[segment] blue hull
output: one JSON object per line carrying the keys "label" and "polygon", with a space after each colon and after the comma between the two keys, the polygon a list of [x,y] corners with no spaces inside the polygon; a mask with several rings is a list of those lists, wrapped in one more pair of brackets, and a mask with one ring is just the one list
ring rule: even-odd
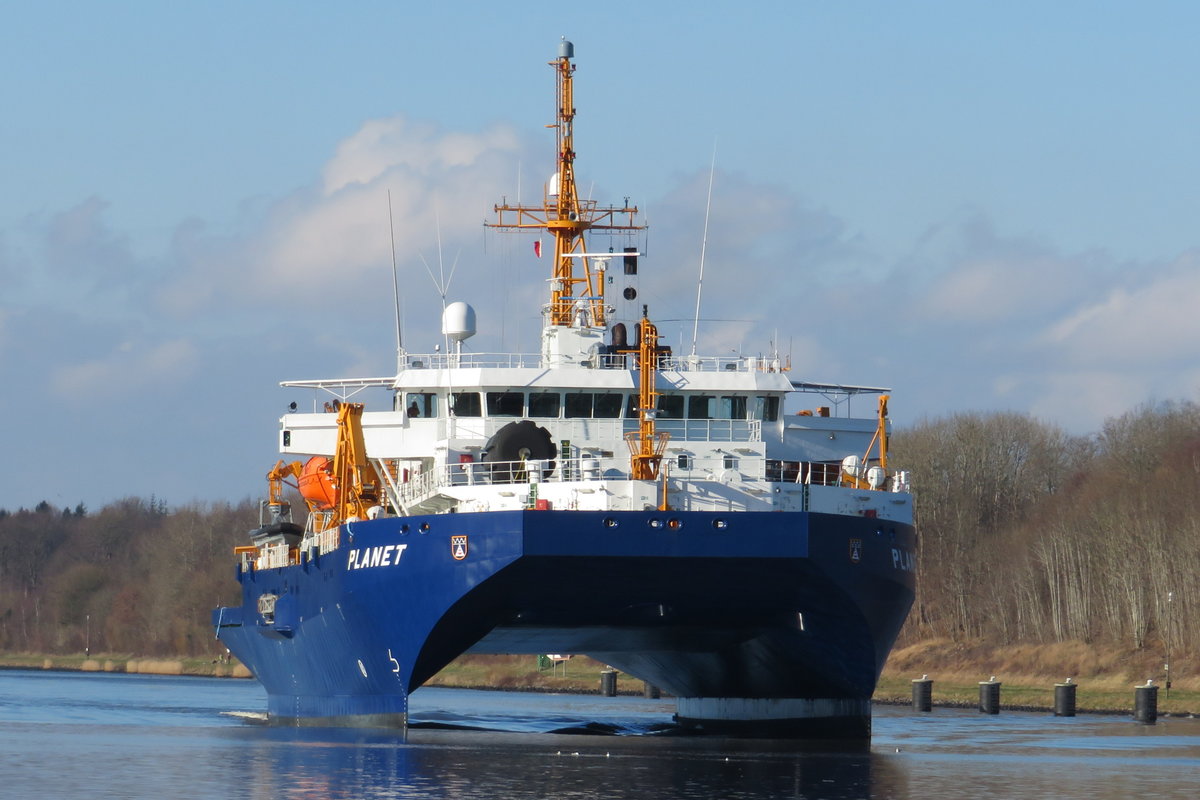
{"label": "blue hull", "polygon": [[[654,512],[511,511],[380,519],[344,525],[338,549],[285,568],[240,571],[243,605],[213,611],[219,637],[267,688],[271,716],[281,721],[379,725],[403,724],[408,695],[461,653],[583,653],[656,685],[703,711],[694,719],[680,705],[682,722],[721,729],[708,701],[803,703],[813,734],[869,734],[869,700],[885,660],[913,601],[915,536],[911,526],[872,518],[800,512]],[[273,616],[258,613],[263,594],[276,596]],[[796,721],[785,714],[760,730],[786,728]]]}

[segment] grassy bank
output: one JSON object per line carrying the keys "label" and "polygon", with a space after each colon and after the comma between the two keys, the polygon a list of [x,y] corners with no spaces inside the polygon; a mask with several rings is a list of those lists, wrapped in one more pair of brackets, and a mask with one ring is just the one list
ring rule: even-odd
{"label": "grassy bank", "polygon": [[[426,685],[460,688],[495,689],[514,691],[562,692],[571,693],[597,693],[600,687],[601,673],[607,669],[606,665],[585,656],[574,656],[547,669],[539,667],[539,657],[528,655],[505,655],[495,656],[471,655],[458,658],[432,678]],[[617,680],[617,691],[621,694],[643,694],[645,682],[621,673]]]}
{"label": "grassy bank", "polygon": [[[452,662],[425,685],[453,688],[494,689],[498,690],[579,693],[595,693],[599,690],[600,676],[607,666],[584,656],[575,656],[548,669],[540,670],[537,656],[464,656]],[[129,654],[57,655],[22,653],[0,653],[0,669],[24,669],[247,678],[252,676],[236,659],[228,663],[210,658],[141,658]],[[642,694],[644,682],[622,674],[618,681],[618,692],[622,694]]]}
{"label": "grassy bank", "polygon": [[1055,685],[1069,677],[1077,686],[1077,708],[1083,711],[1132,713],[1136,688],[1152,678],[1159,687],[1158,706],[1160,714],[1200,714],[1200,675],[1196,674],[1196,657],[1179,653],[1174,659],[1171,691],[1163,686],[1163,656],[1148,651],[1065,642],[1045,645],[1021,644],[998,647],[979,642],[934,639],[901,648],[891,654],[874,697],[881,702],[910,703],[912,695],[912,680],[926,675],[933,680],[933,704],[975,707],[979,701],[979,682],[993,678],[1001,682],[1001,704],[1003,708],[1053,709]]}
{"label": "grassy bank", "polygon": [[[912,680],[926,675],[933,680],[934,705],[975,707],[979,700],[979,682],[994,677],[1002,683],[1001,704],[1004,709],[1052,710],[1055,685],[1069,676],[1077,686],[1077,708],[1081,711],[1132,713],[1135,687],[1153,677],[1159,686],[1158,705],[1160,714],[1200,714],[1200,676],[1194,673],[1195,657],[1185,654],[1175,657],[1173,686],[1169,692],[1161,684],[1162,657],[1143,651],[1099,647],[1076,642],[1047,645],[990,646],[985,643],[931,640],[895,650],[890,658],[875,694],[876,702],[902,704],[911,703]],[[494,656],[468,655],[455,660],[426,684],[431,686],[540,692],[597,693],[604,664],[580,655],[547,668],[531,655]],[[140,658],[125,654],[99,654],[86,659],[83,655],[0,654],[0,668],[48,669],[226,677],[249,677],[248,671],[236,661],[229,663],[201,658]],[[643,681],[621,673],[616,683],[619,694],[643,694]]]}
{"label": "grassy bank", "polygon": [[[1135,684],[1116,686],[1107,681],[1100,683],[1083,681],[1077,683],[1077,709],[1081,712],[1131,714],[1134,706]],[[995,678],[1001,682],[1001,708],[1011,710],[1050,711],[1054,704],[1054,682],[1040,682],[1027,676],[1014,676],[1009,680],[998,674]],[[934,706],[977,707],[980,699],[979,682],[992,676],[976,673],[983,677],[954,675],[942,676],[928,675],[934,681],[932,700]],[[1173,682],[1173,687],[1168,693],[1160,684],[1158,696],[1158,714],[1163,715],[1194,715],[1200,712],[1200,691],[1185,689]],[[912,699],[912,678],[884,674],[875,693],[875,702],[908,705]]]}
{"label": "grassy bank", "polygon": [[32,669],[139,674],[176,675],[250,678],[249,670],[236,661],[226,662],[209,658],[196,658],[186,657],[164,658],[137,657],[127,654],[95,654],[89,657],[81,654],[55,655],[20,653],[0,654],[0,669]]}
{"label": "grassy bank", "polygon": [[[1054,685],[1070,677],[1077,686],[1076,706],[1081,711],[1132,713],[1135,687],[1152,677],[1159,686],[1158,705],[1160,714],[1200,714],[1200,676],[1182,673],[1196,660],[1186,655],[1175,658],[1173,688],[1167,692],[1161,684],[1161,658],[1145,651],[1125,650],[1073,643],[995,647],[979,642],[967,643],[933,639],[893,652],[874,696],[879,703],[911,704],[912,680],[926,675],[933,680],[933,703],[938,706],[976,707],[979,701],[979,682],[995,677],[1001,684],[1001,707],[1007,709],[1052,710],[1054,703]],[[535,656],[462,656],[439,673],[427,685],[533,691],[597,692],[604,665],[587,657],[576,657],[548,671],[539,671]],[[623,674],[618,677],[619,692],[641,694],[644,682]]]}

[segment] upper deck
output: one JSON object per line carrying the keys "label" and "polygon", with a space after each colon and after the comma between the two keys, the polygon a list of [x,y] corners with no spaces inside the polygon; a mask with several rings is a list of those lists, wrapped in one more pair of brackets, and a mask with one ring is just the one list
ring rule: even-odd
{"label": "upper deck", "polygon": [[[436,353],[404,354],[395,376],[297,380],[280,382],[282,387],[320,390],[342,401],[348,401],[369,387],[399,390],[416,387],[455,387],[552,386],[562,388],[631,388],[636,386],[636,359],[630,354],[601,354],[593,360],[548,369],[540,354],[502,353]],[[891,388],[795,380],[788,376],[789,368],[779,357],[743,356],[686,356],[666,355],[659,358],[657,381],[660,387],[683,390],[738,388],[779,393],[816,394],[827,400],[835,417],[850,417],[850,401],[861,395],[877,395],[889,393]]]}

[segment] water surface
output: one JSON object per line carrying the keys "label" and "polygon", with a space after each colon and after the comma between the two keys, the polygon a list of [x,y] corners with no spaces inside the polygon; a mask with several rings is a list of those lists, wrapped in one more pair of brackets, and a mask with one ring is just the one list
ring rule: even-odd
{"label": "water surface", "polygon": [[[265,694],[255,681],[109,674],[0,671],[0,797],[177,798],[564,798],[738,798],[1068,798],[1194,798],[1200,795],[1200,720],[1167,718],[1150,727],[1116,715],[1056,718],[1048,714],[1008,713],[992,716],[956,709],[918,715],[904,708],[877,708],[870,746],[815,746],[792,742],[670,737],[648,734],[671,720],[672,703],[647,699],[423,689],[411,698],[412,721],[474,729],[414,729],[405,737],[394,732],[270,727],[250,721],[266,708]],[[621,736],[567,735],[546,732],[592,724],[623,732]]]}

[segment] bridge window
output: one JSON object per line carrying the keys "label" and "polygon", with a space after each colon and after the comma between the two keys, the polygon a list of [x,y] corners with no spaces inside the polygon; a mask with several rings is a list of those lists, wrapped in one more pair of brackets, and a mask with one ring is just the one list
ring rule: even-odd
{"label": "bridge window", "polygon": [[754,398],[755,403],[754,408],[754,418],[764,421],[775,421],[778,419],[780,398],[777,396],[758,396]]}
{"label": "bridge window", "polygon": [[530,392],[529,397],[529,417],[543,417],[558,418],[561,406],[561,395],[556,392]]}
{"label": "bridge window", "polygon": [[693,419],[712,419],[716,398],[708,395],[694,395],[687,395],[688,418]]}
{"label": "bridge window", "polygon": [[451,405],[454,415],[460,417],[478,417],[482,416],[482,411],[479,392],[458,392],[451,394]]}
{"label": "bridge window", "polygon": [[745,420],[747,415],[747,396],[733,395],[735,396],[723,396],[718,398],[717,407],[717,417],[721,419]]}
{"label": "bridge window", "polygon": [[619,418],[621,414],[622,401],[623,395],[614,393],[595,394],[594,405],[594,418],[601,418],[612,419]]}
{"label": "bridge window", "polygon": [[408,416],[412,418],[420,417],[425,418],[436,417],[438,409],[437,394],[430,392],[410,392],[404,396],[404,407]]}
{"label": "bridge window", "polygon": [[519,417],[523,415],[524,397],[523,392],[486,392],[487,412],[489,417]]}
{"label": "bridge window", "polygon": [[593,397],[592,393],[566,393],[564,406],[566,418],[588,418],[592,417]]}
{"label": "bridge window", "polygon": [[737,420],[746,420],[747,397],[738,395],[724,396],[719,396],[695,394],[688,394],[687,399],[687,415],[689,419],[696,420],[724,419]]}
{"label": "bridge window", "polygon": [[684,397],[681,395],[668,395],[664,394],[659,396],[657,406],[659,419],[682,419],[684,416]]}
{"label": "bridge window", "polygon": [[565,418],[600,418],[615,419],[620,417],[624,395],[616,393],[565,393]]}

